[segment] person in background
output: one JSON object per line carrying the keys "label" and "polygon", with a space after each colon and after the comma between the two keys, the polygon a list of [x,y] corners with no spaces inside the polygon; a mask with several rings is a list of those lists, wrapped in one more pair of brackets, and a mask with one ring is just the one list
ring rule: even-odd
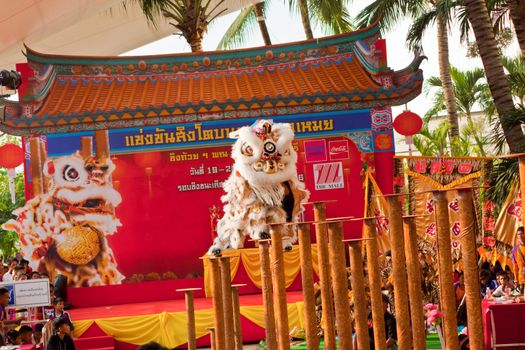
{"label": "person in background", "polygon": [[[388,310],[390,299],[388,295],[382,294],[384,315],[385,328],[386,342],[386,350],[393,350],[397,348],[397,340],[396,319]],[[369,332],[370,350],[375,350],[374,337],[373,329],[371,321],[372,316],[370,312],[369,317]]]}
{"label": "person in background", "polygon": [[487,290],[491,290],[489,291],[492,292],[497,288],[497,284],[495,280],[491,278],[491,274],[489,270],[484,269],[479,272],[479,275],[480,285],[482,297],[490,297],[490,295],[487,295]]}
{"label": "person in background", "polygon": [[57,318],[54,323],[54,328],[55,334],[51,336],[48,342],[47,346],[47,350],[75,350],[75,345],[72,338],[70,334],[71,330],[69,324],[65,318]]}
{"label": "person in background", "polygon": [[158,343],[152,341],[139,347],[137,350],[169,350]]}
{"label": "person in background", "polygon": [[516,233],[515,244],[512,250],[513,271],[515,280],[514,282],[519,289],[519,291],[523,294],[525,285],[525,230],[523,226],[522,226],[517,229]]}
{"label": "person in background", "polygon": [[51,320],[64,319],[68,322],[70,330],[73,331],[74,329],[70,315],[67,311],[64,310],[64,305],[65,307],[64,300],[61,298],[55,298],[54,303],[54,314],[50,317],[48,318]]}
{"label": "person in background", "polygon": [[24,275],[25,275],[25,268],[21,265],[17,265],[14,270],[13,272],[13,276],[12,281],[16,281],[21,280],[21,276]]}
{"label": "person in background", "polygon": [[24,268],[24,272],[27,274],[31,274],[32,272],[32,270],[30,266],[29,265],[29,261],[24,259],[23,259],[21,260],[20,261],[20,265]]}
{"label": "person in background", "polygon": [[9,290],[4,287],[0,287],[0,334],[2,338],[2,342],[6,343],[9,339],[6,339],[6,332],[8,326],[20,324],[21,320],[18,319],[10,320],[7,319],[7,314],[6,309],[9,304],[10,296]]}
{"label": "person in background", "polygon": [[496,280],[497,279],[498,286],[492,295],[495,297],[501,297],[505,295],[515,288],[514,284],[511,282],[507,272],[503,271],[499,271],[497,274]]}
{"label": "person in background", "polygon": [[457,306],[458,308],[462,301],[465,294],[465,290],[464,277],[463,272],[458,273],[458,280],[455,284],[454,282],[454,287],[456,302],[456,308]]}
{"label": "person in background", "polygon": [[22,325],[18,331],[21,339],[21,344],[27,345],[28,344],[32,344],[33,336],[33,330],[30,326],[26,325]]}
{"label": "person in background", "polygon": [[34,328],[33,336],[32,339],[32,343],[35,344],[37,349],[43,349],[43,333],[44,325],[42,324],[36,324]]}
{"label": "person in background", "polygon": [[8,260],[8,267],[7,272],[3,274],[2,281],[5,282],[9,282],[13,281],[13,277],[14,271],[18,264],[17,260],[13,259],[12,260]]}
{"label": "person in background", "polygon": [[21,345],[21,340],[20,333],[17,331],[13,329],[9,331],[8,331],[6,336],[7,338],[7,344],[10,345]]}
{"label": "person in background", "polygon": [[40,279],[41,277],[40,278],[40,273],[37,271],[33,271],[30,276],[30,279]]}

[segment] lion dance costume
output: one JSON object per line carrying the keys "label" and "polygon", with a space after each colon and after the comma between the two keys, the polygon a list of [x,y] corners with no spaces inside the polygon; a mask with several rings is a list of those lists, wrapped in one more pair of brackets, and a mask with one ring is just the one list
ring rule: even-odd
{"label": "lion dance costume", "polygon": [[[242,248],[245,238],[248,234],[252,239],[263,239],[269,237],[269,224],[297,221],[299,214],[304,210],[303,205],[309,197],[309,193],[298,179],[296,167],[297,155],[292,144],[294,134],[289,124],[275,123],[269,120],[260,120],[251,126],[245,126],[231,133],[230,137],[236,139],[232,149],[232,157],[234,161],[232,175],[224,182],[224,189],[226,193],[222,198],[224,215],[217,223],[217,230],[218,236],[208,251],[219,256],[222,250]],[[283,245],[285,250],[289,250],[297,239],[295,231],[286,225],[283,231]]]}
{"label": "lion dance costume", "polygon": [[53,281],[58,273],[68,277],[68,286],[76,287],[113,284],[120,283],[125,277],[118,271],[113,253],[107,242],[107,236],[113,234],[121,224],[114,214],[114,208],[120,204],[122,196],[111,186],[110,177],[115,167],[109,158],[101,160],[94,157],[83,158],[77,153],[72,155],[45,161],[43,172],[48,184],[47,191],[31,199],[22,207],[12,213],[17,216],[16,220],[10,220],[3,225],[3,229],[17,232],[20,238],[24,257],[28,259],[32,268],[41,272],[46,272]]}

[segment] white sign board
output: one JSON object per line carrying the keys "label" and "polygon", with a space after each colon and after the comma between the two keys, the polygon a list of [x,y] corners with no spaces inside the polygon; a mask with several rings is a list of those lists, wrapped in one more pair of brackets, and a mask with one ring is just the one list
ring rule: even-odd
{"label": "white sign board", "polygon": [[48,279],[33,279],[31,280],[15,281],[8,283],[0,283],[0,287],[3,287],[9,290],[10,298],[8,307],[29,307],[46,306],[50,305],[50,284]]}
{"label": "white sign board", "polygon": [[315,190],[328,190],[335,189],[344,188],[343,166],[342,162],[334,162],[328,163],[314,164],[314,174]]}

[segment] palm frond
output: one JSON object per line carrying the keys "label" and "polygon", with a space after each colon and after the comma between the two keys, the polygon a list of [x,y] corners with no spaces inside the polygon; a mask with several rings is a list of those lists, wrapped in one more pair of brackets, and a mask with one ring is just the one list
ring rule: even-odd
{"label": "palm frond", "polygon": [[257,21],[255,13],[255,5],[242,9],[239,14],[227,29],[217,46],[218,50],[232,49],[240,47],[246,44],[248,38],[253,34]]}
{"label": "palm frond", "polygon": [[429,29],[434,24],[436,20],[437,12],[435,9],[431,9],[420,16],[413,21],[410,27],[406,37],[407,45],[410,49],[415,50],[422,50],[422,39],[427,29]]}
{"label": "palm frond", "polygon": [[398,24],[401,19],[406,17],[417,18],[428,10],[428,3],[423,1],[411,0],[376,0],[363,9],[355,18],[357,27],[366,27],[378,19],[382,34],[384,34]]}
{"label": "palm frond", "polygon": [[165,0],[126,0],[123,4],[124,8],[126,9],[128,3],[132,5],[138,5],[141,9],[149,25],[157,29],[158,27],[159,20],[163,18],[163,13],[167,8],[169,6],[169,2]]}
{"label": "palm frond", "polygon": [[311,1],[308,3],[310,18],[313,24],[323,30],[327,34],[338,34],[354,30],[351,23],[353,22],[347,10],[346,6],[348,1],[346,0],[321,0],[319,1]]}

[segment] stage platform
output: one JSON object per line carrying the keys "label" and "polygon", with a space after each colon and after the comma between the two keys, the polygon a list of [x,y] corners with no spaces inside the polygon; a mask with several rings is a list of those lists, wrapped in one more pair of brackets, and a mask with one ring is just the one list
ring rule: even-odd
{"label": "stage platform", "polygon": [[[140,303],[134,303],[80,308],[69,310],[75,327],[73,335],[78,338],[90,338],[110,336],[114,338],[114,348],[118,350],[130,350],[149,341],[156,341],[169,348],[186,348],[187,337],[185,304],[183,298],[174,300],[162,300]],[[264,338],[264,310],[261,294],[240,295],[241,315],[241,324],[244,343],[256,343]],[[209,331],[205,328],[213,326],[212,298],[195,297],[195,310],[197,342],[198,346],[210,346]],[[289,291],[287,297],[290,329],[303,329],[303,297],[301,291]]]}

